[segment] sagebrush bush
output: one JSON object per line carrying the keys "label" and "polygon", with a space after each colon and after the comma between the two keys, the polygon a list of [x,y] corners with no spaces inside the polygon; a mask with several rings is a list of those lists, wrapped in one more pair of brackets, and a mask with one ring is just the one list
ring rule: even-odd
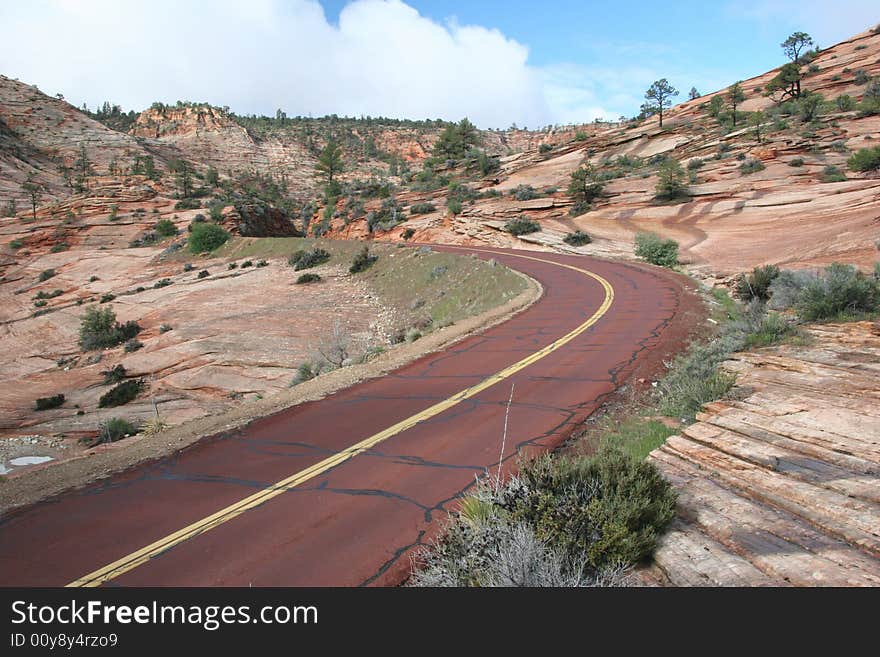
{"label": "sagebrush bush", "polygon": [[38,277],[38,282],[44,282],[57,275],[57,272],[53,269],[46,269],[41,272]]}
{"label": "sagebrush bush", "polygon": [[145,382],[141,379],[132,379],[121,383],[115,386],[99,398],[99,408],[113,407],[123,405],[135,399],[145,387]]}
{"label": "sagebrush bush", "polygon": [[803,288],[794,305],[796,311],[800,319],[807,321],[842,319],[880,310],[880,285],[877,280],[860,272],[855,266],[835,263],[826,268],[822,276],[814,278]]}
{"label": "sagebrush bush", "polygon": [[635,240],[635,255],[643,259],[652,264],[670,268],[678,265],[678,243],[671,239],[664,240],[656,234],[643,232],[636,235]]}
{"label": "sagebrush bush", "polygon": [[744,175],[747,175],[764,170],[766,168],[760,159],[750,158],[742,162],[739,168],[740,172]]}
{"label": "sagebrush bush", "polygon": [[684,352],[676,356],[670,364],[667,374],[659,381],[657,389],[661,411],[667,416],[691,419],[700,410],[703,404],[721,398],[731,390],[735,383],[735,377],[720,370],[719,366],[729,355],[743,346],[745,340],[741,334],[725,334],[707,343],[694,343]]}
{"label": "sagebrush bush", "polygon": [[312,273],[307,273],[301,275],[296,279],[295,284],[306,284],[315,282],[319,282],[321,279],[320,275]]}
{"label": "sagebrush bush", "polygon": [[141,331],[141,327],[135,321],[129,321],[123,324],[116,322],[116,316],[112,308],[98,308],[93,306],[86,309],[81,319],[79,334],[79,346],[85,350],[92,350],[113,347],[133,338]]}
{"label": "sagebrush bush", "polygon": [[588,233],[578,230],[568,234],[562,239],[565,243],[575,247],[590,244],[592,240]]}
{"label": "sagebrush bush", "polygon": [[98,434],[93,443],[95,444],[115,442],[129,436],[136,434],[138,430],[136,426],[123,418],[113,417],[101,424]]}
{"label": "sagebrush bush", "polygon": [[547,454],[521,466],[519,473],[499,488],[483,480],[473,493],[463,500],[458,514],[451,516],[445,535],[417,558],[420,568],[414,572],[411,584],[419,586],[588,586],[615,582],[615,574],[651,555],[658,537],[674,516],[676,493],[650,462],[638,461],[609,446],[604,446],[592,457],[555,457]]}
{"label": "sagebrush bush", "polygon": [[847,180],[846,176],[837,166],[829,165],[824,168],[821,177],[822,182],[828,183],[835,182],[842,182]]}
{"label": "sagebrush bush", "polygon": [[428,202],[413,204],[410,208],[410,214],[415,215],[428,214],[433,212],[436,210],[436,206],[432,203]]}
{"label": "sagebrush bush", "polygon": [[505,225],[505,230],[512,235],[517,236],[537,232],[541,230],[540,224],[537,222],[524,216],[518,218],[509,220]]}
{"label": "sagebrush bush", "polygon": [[535,199],[539,197],[539,194],[535,188],[530,185],[524,184],[520,184],[509,193],[518,201],[526,201]]}
{"label": "sagebrush bush", "polygon": [[767,301],[770,296],[769,288],[774,279],[779,275],[780,271],[778,267],[774,265],[767,265],[754,268],[751,273],[740,275],[736,287],[736,293],[739,298],[745,301],[749,301],[755,298],[761,299]]}
{"label": "sagebrush bush", "polygon": [[295,271],[312,268],[328,262],[332,255],[327,251],[319,247],[315,247],[310,251],[298,250],[288,258],[288,264],[294,267]]}
{"label": "sagebrush bush", "polygon": [[349,269],[349,273],[353,274],[362,272],[368,269],[378,260],[378,256],[371,254],[368,247],[364,246],[355,257]]}
{"label": "sagebrush bush", "polygon": [[791,159],[788,164],[791,167],[802,167],[804,164],[804,159],[801,157],[798,157]]}
{"label": "sagebrush bush", "polygon": [[40,411],[52,409],[62,406],[65,400],[65,394],[57,394],[49,397],[37,398],[35,402],[35,410]]}

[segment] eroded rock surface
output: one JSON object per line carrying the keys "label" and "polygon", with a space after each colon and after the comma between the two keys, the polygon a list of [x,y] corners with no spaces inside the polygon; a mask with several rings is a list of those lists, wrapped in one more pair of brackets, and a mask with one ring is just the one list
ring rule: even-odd
{"label": "eroded rock surface", "polygon": [[740,400],[710,403],[695,423],[651,453],[650,458],[679,491],[679,511],[670,531],[662,538],[655,555],[655,565],[639,574],[645,583],[681,586],[880,586],[880,325],[865,322],[809,328],[810,346],[783,346],[735,355],[724,367],[737,374],[737,386],[747,394]]}

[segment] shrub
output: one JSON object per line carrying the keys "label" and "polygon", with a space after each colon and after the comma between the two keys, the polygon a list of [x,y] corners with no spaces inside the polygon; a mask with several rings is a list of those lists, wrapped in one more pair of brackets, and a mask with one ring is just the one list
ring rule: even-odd
{"label": "shrub", "polygon": [[604,188],[604,183],[597,180],[597,174],[593,167],[588,165],[580,168],[571,173],[568,193],[575,201],[585,203],[588,205],[601,196]]}
{"label": "shrub", "polygon": [[462,202],[460,200],[451,198],[447,200],[446,206],[450,213],[454,215],[458,215],[462,212],[463,208]]}
{"label": "shrub", "polygon": [[106,303],[113,301],[116,297],[114,294],[110,293],[106,293],[101,296],[100,301],[101,304]]}
{"label": "shrub", "polygon": [[678,265],[678,243],[671,239],[664,240],[657,235],[652,233],[637,233],[635,240],[635,255],[652,264],[670,268]]}
{"label": "shrub", "polygon": [[269,264],[267,260],[263,259],[261,259],[256,263],[256,267],[265,267]]}
{"label": "shrub", "polygon": [[168,219],[162,219],[156,223],[154,231],[161,237],[169,237],[177,235],[179,231],[174,223]]}
{"label": "shrub", "polygon": [[38,282],[44,282],[57,275],[57,272],[53,269],[46,269],[41,272],[38,277]]}
{"label": "shrub", "polygon": [[38,308],[40,308],[44,307],[48,305],[47,301],[43,299],[39,299],[35,301],[34,302],[34,306]]}
{"label": "shrub", "polygon": [[52,396],[36,399],[35,406],[35,410],[40,411],[52,409],[62,406],[65,400],[65,394],[57,394]]}
{"label": "shrub", "polygon": [[238,264],[235,262],[230,262],[229,264],[228,262],[227,269],[229,270],[233,270],[238,268]]}
{"label": "shrub", "polygon": [[842,182],[847,180],[846,176],[837,166],[831,165],[827,165],[823,170],[821,177],[822,182],[828,183],[835,182]]}
{"label": "shrub", "polygon": [[132,379],[118,384],[112,388],[99,398],[99,408],[115,407],[126,404],[136,398],[144,388],[146,383],[141,379]]}
{"label": "shrub", "polygon": [[51,292],[41,291],[36,294],[34,298],[39,300],[56,298],[57,297],[63,295],[63,290],[59,289],[56,289]]}
{"label": "shrub", "polygon": [[79,343],[82,349],[87,350],[101,349],[116,346],[134,337],[141,331],[141,327],[134,321],[129,321],[124,324],[116,323],[116,316],[111,307],[100,309],[93,306],[87,309],[81,319],[79,334]]}
{"label": "shrub", "polygon": [[541,144],[540,144],[538,149],[539,153],[544,154],[549,152],[553,150],[553,146],[551,144],[543,143]]}
{"label": "shrub", "polygon": [[410,239],[414,236],[415,232],[416,231],[412,228],[407,228],[403,231],[402,236],[403,240],[408,240]]}
{"label": "shrub", "polygon": [[209,223],[197,223],[192,226],[192,231],[189,237],[189,247],[191,252],[196,253],[210,252],[215,250],[221,246],[229,239],[230,235],[228,232],[218,225]]}
{"label": "shrub", "polygon": [[586,213],[592,209],[592,205],[586,201],[576,201],[570,208],[568,212],[569,216],[574,217],[580,216]]}
{"label": "shrub", "polygon": [[122,364],[118,364],[111,369],[100,372],[104,377],[104,384],[111,384],[120,382],[126,377],[126,369]]}
{"label": "shrub", "polygon": [[138,350],[142,348],[143,344],[135,338],[131,338],[125,342],[124,349],[125,353],[130,353]]}
{"label": "shrub", "polygon": [[360,273],[368,269],[378,260],[378,256],[370,254],[369,248],[365,245],[355,257],[348,271],[352,274]]}
{"label": "shrub", "polygon": [[174,330],[172,326],[167,324],[164,324],[160,325],[160,334],[163,334],[172,330]]}
{"label": "shrub", "polygon": [[316,246],[313,250],[309,251],[300,250],[291,255],[288,259],[288,264],[294,267],[295,271],[307,269],[318,266],[325,263],[330,260],[331,254],[325,250]]}
{"label": "shrub", "polygon": [[175,204],[174,209],[177,210],[188,210],[197,209],[201,207],[201,203],[198,199],[194,198],[185,198],[180,200]]}
{"label": "shrub", "polygon": [[409,328],[405,335],[405,340],[408,344],[414,342],[422,337],[422,334],[420,330],[414,327]]}
{"label": "shrub", "polygon": [[539,197],[538,192],[530,185],[518,185],[515,189],[511,190],[511,194],[517,201],[528,201]]}
{"label": "shrub", "polygon": [[580,230],[568,234],[562,239],[565,243],[576,247],[590,244],[592,241],[591,237],[586,233]]}
{"label": "shrub", "polygon": [[320,275],[313,273],[307,273],[301,275],[296,279],[295,284],[306,284],[315,282],[319,282],[321,279]]}
{"label": "shrub", "polygon": [[210,275],[208,270],[202,270],[198,273],[197,277],[198,279],[202,279],[207,277]]}
{"label": "shrub", "polygon": [[428,214],[434,212],[436,209],[435,205],[429,202],[415,204],[410,207],[410,214],[415,215]]}
{"label": "shrub", "polygon": [[95,444],[115,442],[129,436],[136,434],[138,430],[136,426],[122,418],[114,417],[101,424],[98,435],[95,440]]}
{"label": "shrub", "polygon": [[574,140],[577,141],[585,141],[588,139],[588,135],[585,132],[581,131],[577,131]]}
{"label": "shrub", "polygon": [[880,169],[880,147],[861,149],[852,155],[847,161],[847,165],[851,170],[860,172],[871,171]]}
{"label": "shrub", "polygon": [[153,286],[154,289],[160,289],[173,284],[171,280],[167,278],[163,278],[156,282]]}
{"label": "shrub", "polygon": [[250,260],[245,260],[241,265],[241,269],[251,267],[253,266],[253,262]]}
{"label": "shrub", "polygon": [[9,244],[10,248],[14,250],[18,250],[24,246],[24,244],[22,240],[18,238],[12,240]]}
{"label": "shrub", "polygon": [[854,83],[859,86],[867,84],[870,79],[869,73],[863,69],[858,69],[854,74],[853,79]]}
{"label": "shrub", "polygon": [[650,462],[638,461],[606,445],[595,456],[570,458],[545,455],[521,466],[519,474],[497,489],[483,482],[462,503],[458,514],[451,517],[445,536],[430,549],[422,552],[417,559],[424,567],[412,575],[415,585],[479,586],[594,586],[614,579],[609,575],[650,556],[661,533],[674,516],[676,493]]}
{"label": "shrub", "polygon": [[770,298],[770,286],[780,272],[779,268],[774,265],[767,265],[765,266],[755,267],[750,274],[740,276],[736,286],[736,293],[739,298],[745,301],[749,301],[753,299],[760,299],[765,301]]}
{"label": "shrub", "polygon": [[799,295],[794,305],[799,318],[805,321],[811,321],[835,319],[844,319],[866,313],[876,312],[880,306],[880,285],[874,278],[865,275],[852,265],[834,263],[826,268],[823,276],[812,278]]}
{"label": "shrub", "polygon": [[753,348],[767,346],[775,344],[779,342],[788,335],[792,334],[794,330],[792,326],[779,313],[762,313],[760,318],[756,324],[752,326],[746,337],[744,346],[747,348]]}
{"label": "shrub", "polygon": [[524,216],[510,220],[505,224],[505,230],[512,235],[517,236],[537,232],[541,230],[540,224],[537,222]]}
{"label": "shrub", "polygon": [[659,200],[668,201],[679,199],[683,199],[688,197],[687,188],[684,183],[685,173],[680,163],[676,160],[672,159],[668,159],[662,163],[658,171],[658,180],[655,190],[655,199]]}
{"label": "shrub", "polygon": [[310,380],[316,377],[319,373],[319,369],[312,366],[312,364],[308,362],[304,362],[299,365],[297,372],[296,382],[302,382]]}
{"label": "shrub", "polygon": [[56,244],[51,247],[50,252],[55,253],[61,252],[66,250],[70,247],[65,243],[61,242]]}
{"label": "shrub", "polygon": [[801,157],[796,157],[789,161],[789,163],[788,163],[790,167],[802,167],[804,164],[804,159]]}
{"label": "shrub", "polygon": [[747,175],[764,170],[765,168],[764,164],[758,159],[750,158],[747,159],[740,165],[739,170],[743,175]]}

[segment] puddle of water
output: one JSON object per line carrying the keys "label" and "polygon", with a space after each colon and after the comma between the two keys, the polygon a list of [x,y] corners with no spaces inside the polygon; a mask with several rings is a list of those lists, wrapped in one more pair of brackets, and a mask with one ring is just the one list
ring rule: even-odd
{"label": "puddle of water", "polygon": [[39,464],[54,460],[53,457],[45,456],[25,456],[11,459],[8,463],[0,463],[0,475],[4,475],[7,474],[16,468]]}

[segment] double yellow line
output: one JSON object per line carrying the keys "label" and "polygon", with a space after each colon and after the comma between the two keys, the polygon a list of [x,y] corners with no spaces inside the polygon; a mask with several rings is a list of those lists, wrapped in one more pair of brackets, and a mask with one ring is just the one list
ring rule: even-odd
{"label": "double yellow line", "polygon": [[613,303],[614,291],[609,282],[593,272],[574,266],[536,257],[517,254],[508,254],[525,259],[547,263],[581,273],[597,281],[604,289],[605,297],[598,309],[584,322],[561,338],[480,382],[325,459],[148,545],[69,583],[67,587],[96,587],[121,575],[139,566],[184,542],[207,532],[370,449],[376,445],[427,420],[472,397],[534,363],[573,340],[594,325],[608,310]]}

